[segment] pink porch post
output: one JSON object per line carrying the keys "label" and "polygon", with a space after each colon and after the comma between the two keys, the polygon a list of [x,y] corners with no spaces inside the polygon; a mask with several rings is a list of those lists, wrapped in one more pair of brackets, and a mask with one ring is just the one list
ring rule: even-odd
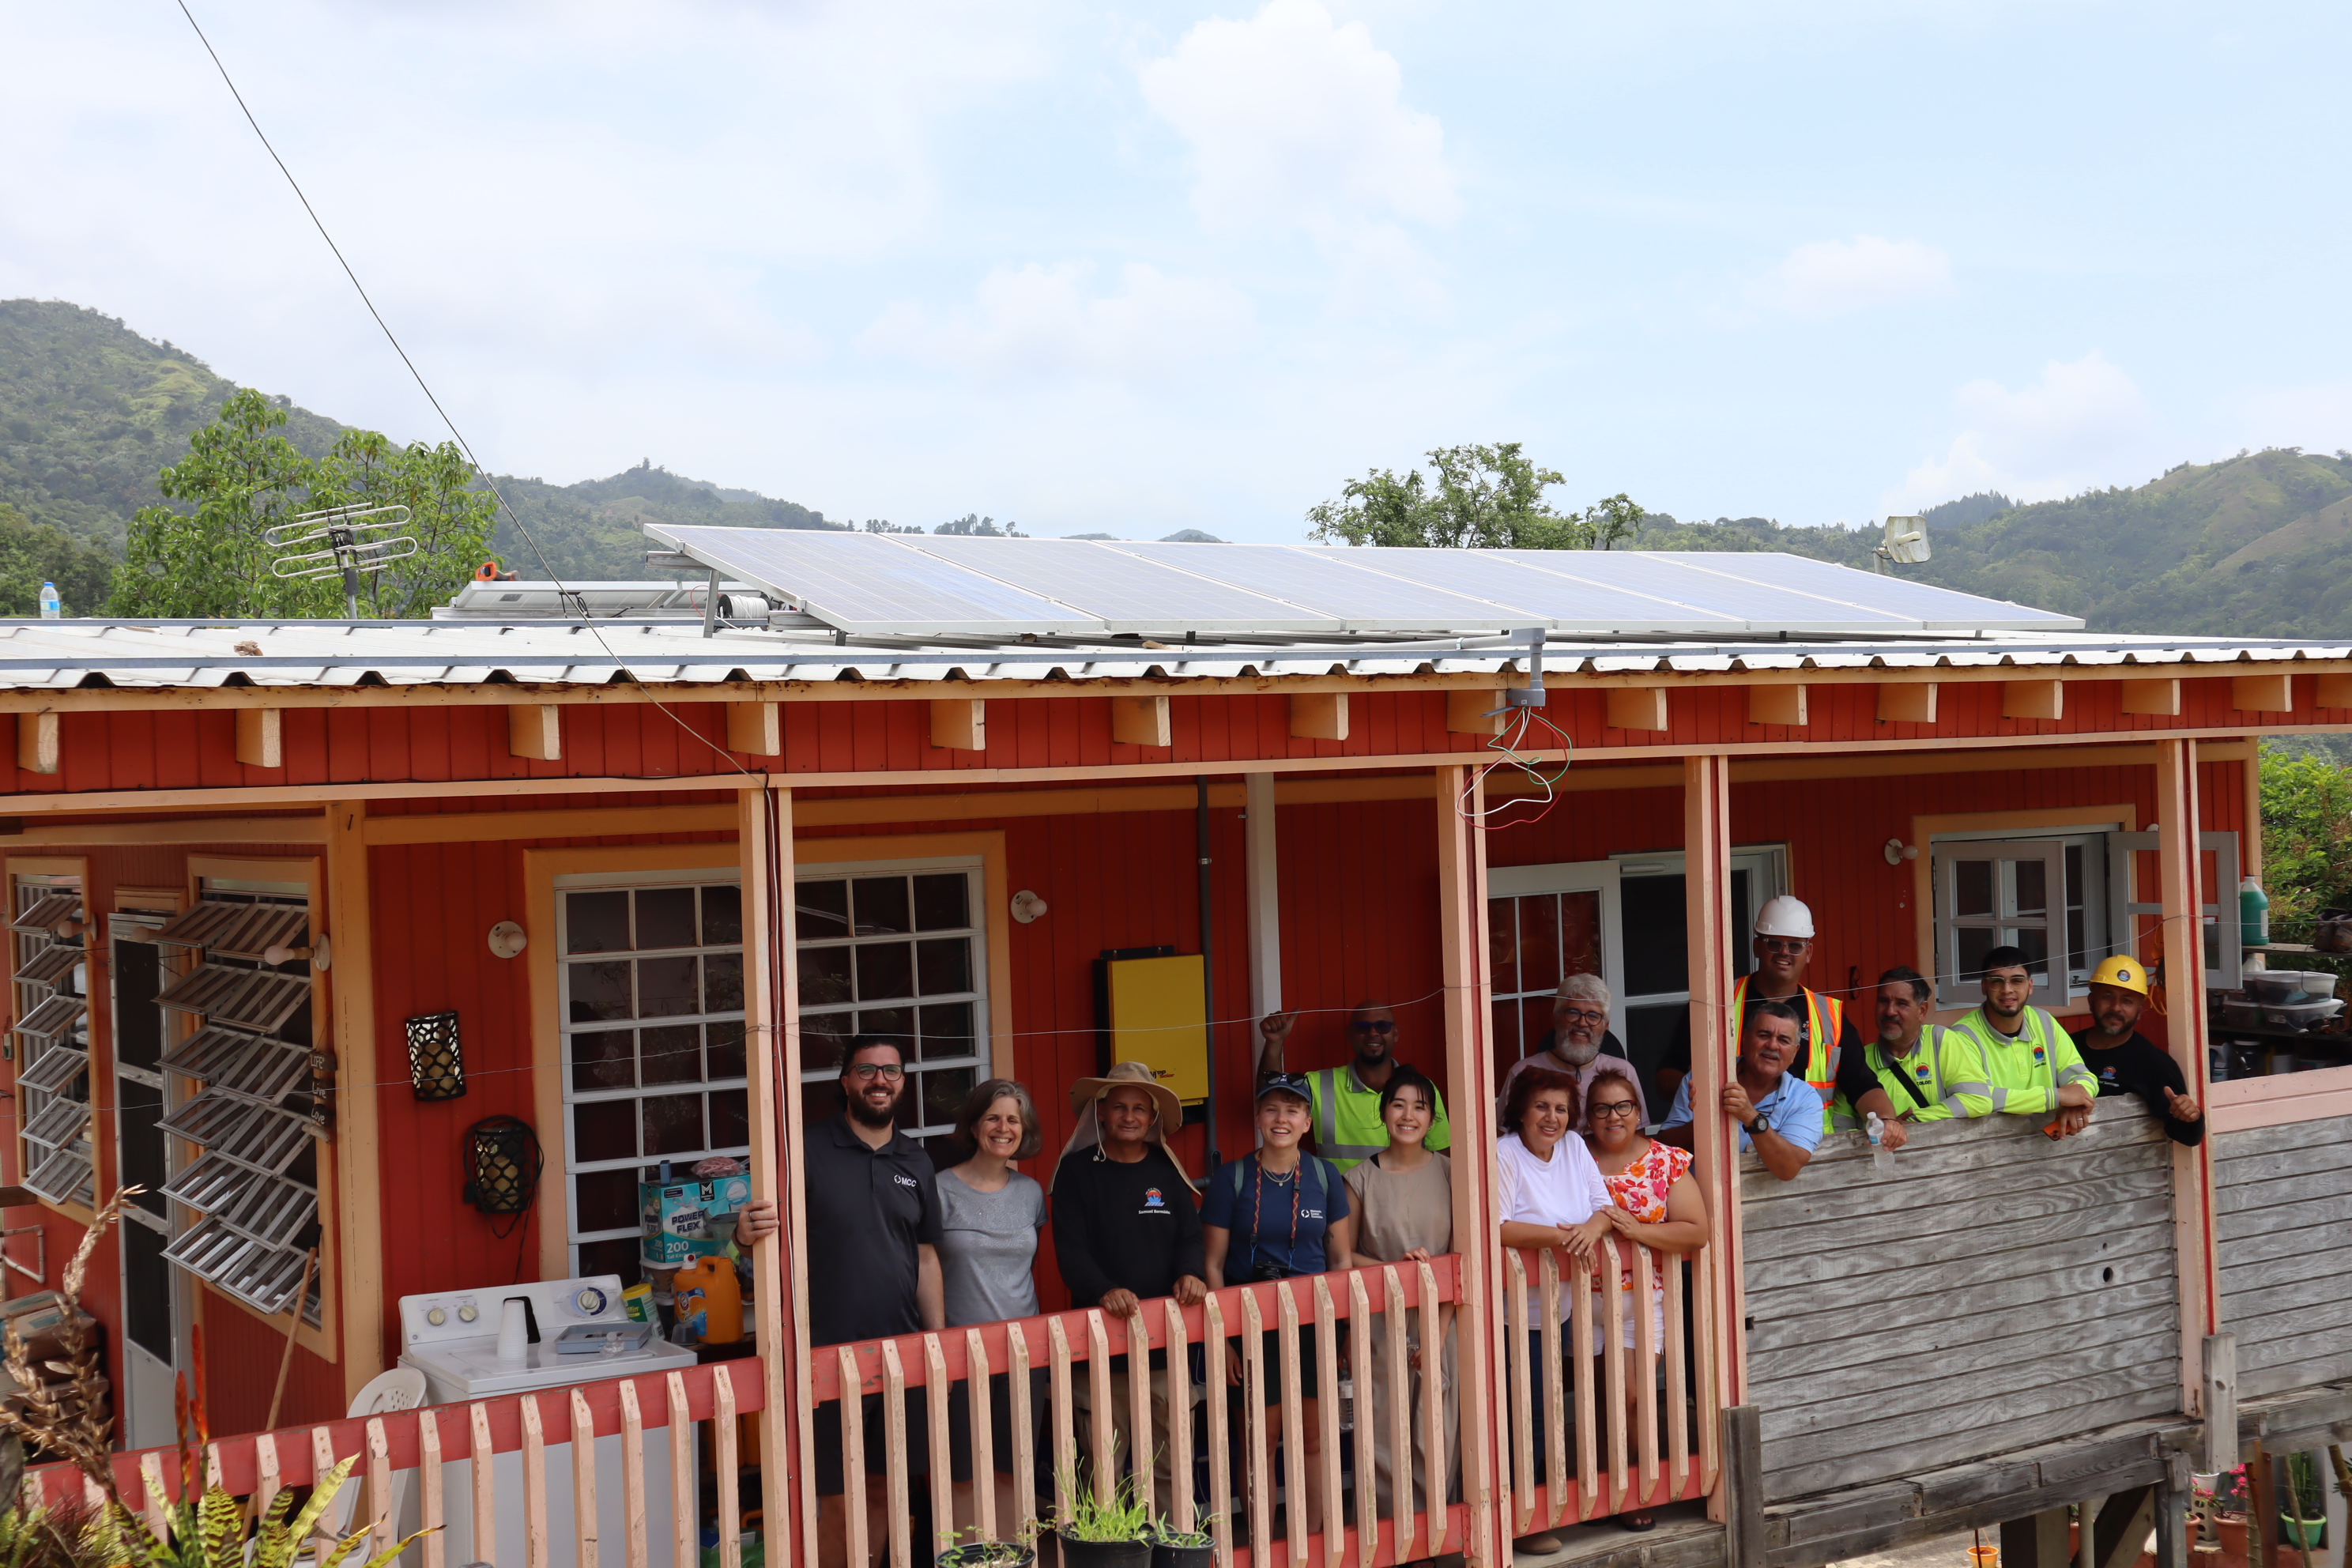
{"label": "pink porch post", "polygon": [[1702,1469],[1708,1482],[1709,1518],[1721,1521],[1728,1518],[1721,1466],[1719,1411],[1745,1402],[1746,1384],[1741,1237],[1737,1161],[1724,1117],[1715,1110],[1726,1079],[1737,1028],[1727,1004],[1733,984],[1729,943],[1730,854],[1728,759],[1697,754],[1685,758],[1685,886],[1690,994],[1695,1171],[1708,1206],[1711,1234],[1696,1272],[1694,1299],[1703,1315],[1693,1331],[1701,1336],[1696,1403]]}
{"label": "pink porch post", "polygon": [[[2158,742],[2158,822],[2163,931],[2163,973],[2169,1050],[2181,1068],[2190,1095],[2201,1107],[2210,1102],[2204,972],[2200,806],[2195,739],[2167,739]],[[2181,1314],[2182,1410],[2196,1415],[2203,1414],[2204,1338],[2220,1328],[2220,1279],[2215,1231],[2212,1139],[2209,1136],[2192,1147],[2173,1145],[2174,1207]],[[2221,941],[2238,941],[2234,889],[2213,889],[2222,908]]]}

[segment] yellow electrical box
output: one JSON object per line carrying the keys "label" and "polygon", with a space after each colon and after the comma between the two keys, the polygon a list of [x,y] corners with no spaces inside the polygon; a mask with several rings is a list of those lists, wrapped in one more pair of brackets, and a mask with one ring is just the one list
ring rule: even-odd
{"label": "yellow electrical box", "polygon": [[1203,984],[1203,959],[1198,954],[1103,960],[1105,1016],[1112,1062],[1133,1060],[1151,1065],[1160,1081],[1188,1105],[1207,1100],[1209,1034]]}

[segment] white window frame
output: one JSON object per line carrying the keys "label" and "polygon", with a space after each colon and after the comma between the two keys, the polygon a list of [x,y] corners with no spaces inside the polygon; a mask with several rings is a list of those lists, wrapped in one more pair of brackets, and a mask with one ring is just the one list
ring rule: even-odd
{"label": "white window frame", "polygon": [[[1939,1008],[1973,1007],[1980,996],[1979,976],[1959,973],[1958,941],[1962,931],[2042,931],[2050,958],[2029,999],[2032,1005],[2049,1010],[2062,1009],[2072,993],[2070,979],[2071,955],[2065,931],[2067,898],[2063,835],[1938,837],[1932,841],[1936,989]],[[1990,862],[1997,867],[2037,861],[2044,867],[2044,907],[2039,914],[2021,913],[2014,909],[2015,879],[1996,869],[1994,879],[1995,911],[1988,915],[1962,915],[1957,910],[1958,879],[1954,868],[1964,862]]]}
{"label": "white window frame", "polygon": [[[967,929],[933,935],[968,935],[971,943],[971,990],[908,999],[910,1006],[969,1002],[972,1009],[972,1050],[965,1057],[923,1059],[915,1065],[906,1092],[919,1096],[919,1073],[940,1068],[973,1068],[976,1082],[993,1075],[988,936],[991,890],[984,855],[970,853],[866,860],[796,862],[793,868],[795,882],[844,880],[958,871],[968,875]],[[899,1130],[918,1141],[943,1135],[950,1130],[948,1123],[901,1121]],[[837,1068],[822,1065],[801,1071],[801,1087],[837,1081]],[[800,948],[856,943],[857,937],[802,940],[795,921],[795,964]],[[812,1009],[803,998],[800,1010],[803,1020],[815,1012],[857,1012],[857,1005]]]}
{"label": "white window frame", "polygon": [[[562,1110],[562,1168],[569,1266],[576,1274],[582,1246],[642,1235],[640,1224],[583,1233],[572,1183],[578,1175],[610,1170],[656,1168],[666,1157],[681,1169],[701,1159],[720,1155],[748,1157],[750,1145],[721,1147],[677,1156],[644,1155],[583,1162],[576,1152],[572,1112],[574,1104],[650,1098],[667,1093],[713,1092],[742,1088],[748,1096],[749,1034],[746,1028],[746,1076],[740,1079],[704,1079],[693,1084],[638,1085],[631,1089],[576,1090],[569,1044],[574,1034],[604,1032],[617,1026],[613,1019],[575,1024],[570,1017],[565,977],[569,962],[595,956],[570,954],[568,938],[569,893],[668,888],[740,885],[740,869],[732,866],[629,871],[563,873],[554,877],[557,1064]],[[745,1016],[742,1011],[692,1015],[690,1022],[699,1026]],[[724,950],[724,943],[694,949],[698,955]],[[632,1019],[631,1028],[646,1027],[646,1020]]]}
{"label": "white window frame", "polygon": [[[2242,984],[2243,952],[2237,893],[2242,875],[2240,836],[2234,832],[2200,832],[2199,849],[2214,853],[2217,861],[2214,886],[2200,891],[2215,895],[2201,901],[2200,945],[2206,927],[2216,931],[2214,953],[2219,962],[2205,967],[2202,983],[2207,990],[2235,990]],[[2126,942],[2140,916],[2163,917],[2162,901],[2139,899],[2134,885],[2133,868],[2138,852],[2158,852],[2161,836],[2154,830],[2132,833],[2117,832],[2107,835],[2109,930],[2125,933]]]}

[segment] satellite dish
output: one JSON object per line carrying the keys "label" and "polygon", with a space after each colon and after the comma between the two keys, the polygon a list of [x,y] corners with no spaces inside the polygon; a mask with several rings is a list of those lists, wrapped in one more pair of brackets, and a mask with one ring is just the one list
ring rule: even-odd
{"label": "satellite dish", "polygon": [[1915,564],[1926,563],[1930,559],[1930,544],[1924,520],[1917,516],[1889,516],[1883,521],[1884,543],[1874,552],[1883,559],[1900,564]]}

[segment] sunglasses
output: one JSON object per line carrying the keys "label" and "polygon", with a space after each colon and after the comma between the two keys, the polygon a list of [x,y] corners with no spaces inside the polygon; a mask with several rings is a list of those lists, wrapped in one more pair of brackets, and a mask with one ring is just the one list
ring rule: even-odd
{"label": "sunglasses", "polygon": [[1349,1026],[1356,1034],[1390,1034],[1397,1027],[1393,1020],[1386,1021],[1352,1021]]}
{"label": "sunglasses", "polygon": [[847,1076],[863,1082],[879,1078],[887,1081],[897,1081],[904,1076],[904,1067],[898,1064],[860,1063],[848,1069]]}
{"label": "sunglasses", "polygon": [[1560,1021],[1591,1024],[1605,1023],[1609,1016],[1607,1012],[1579,1009],[1559,1009],[1556,1016]]}
{"label": "sunglasses", "polygon": [[1810,949],[1811,941],[1802,939],[1783,939],[1766,937],[1758,939],[1759,944],[1764,951],[1779,954],[1801,955]]}
{"label": "sunglasses", "polygon": [[1610,1102],[1592,1102],[1590,1107],[1590,1114],[1596,1120],[1635,1116],[1637,1110],[1636,1103],[1631,1100]]}

